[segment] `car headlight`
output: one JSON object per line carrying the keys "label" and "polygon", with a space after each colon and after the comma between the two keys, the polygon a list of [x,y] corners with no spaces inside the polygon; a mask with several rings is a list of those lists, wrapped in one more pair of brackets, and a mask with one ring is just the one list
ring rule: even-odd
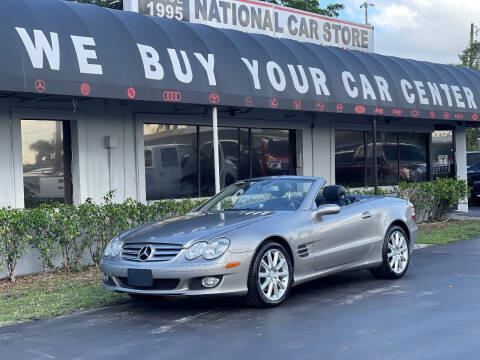
{"label": "car headlight", "polygon": [[194,260],[200,257],[202,257],[207,260],[211,260],[219,257],[225,253],[229,249],[230,241],[226,238],[218,238],[208,243],[204,242],[198,242],[189,247],[186,252],[185,257],[188,260]]}
{"label": "car headlight", "polygon": [[120,254],[124,245],[124,241],[119,237],[118,236],[114,238],[113,238],[107,246],[104,252],[104,256],[107,257],[115,257]]}

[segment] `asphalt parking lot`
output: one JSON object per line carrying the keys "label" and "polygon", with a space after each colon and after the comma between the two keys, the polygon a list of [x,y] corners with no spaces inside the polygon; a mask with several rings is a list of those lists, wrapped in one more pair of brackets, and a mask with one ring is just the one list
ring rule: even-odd
{"label": "asphalt parking lot", "polygon": [[241,302],[232,298],[212,299],[180,299],[162,300],[149,305],[129,303],[113,307],[65,316],[60,318],[0,328],[0,359],[261,359],[477,359],[480,348],[480,239],[450,245],[416,250],[407,277],[398,281],[380,281],[373,279],[367,271],[352,272],[317,281],[296,288],[284,306],[266,310],[245,308]]}

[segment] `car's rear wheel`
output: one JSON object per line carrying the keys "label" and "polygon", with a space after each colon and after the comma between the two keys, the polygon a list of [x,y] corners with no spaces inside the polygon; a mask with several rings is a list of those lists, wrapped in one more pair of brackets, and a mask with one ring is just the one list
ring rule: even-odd
{"label": "car's rear wheel", "polygon": [[252,262],[249,273],[248,282],[248,294],[246,300],[249,305],[257,307],[269,307],[279,305],[285,300],[289,293],[293,279],[293,268],[289,254],[283,246],[276,242],[268,242],[261,247],[257,252]]}
{"label": "car's rear wheel", "polygon": [[410,248],[408,235],[406,233],[400,226],[392,226],[388,230],[384,240],[382,255],[383,260],[382,265],[377,268],[371,270],[371,272],[375,277],[385,279],[397,279],[404,276],[408,269],[410,261]]}

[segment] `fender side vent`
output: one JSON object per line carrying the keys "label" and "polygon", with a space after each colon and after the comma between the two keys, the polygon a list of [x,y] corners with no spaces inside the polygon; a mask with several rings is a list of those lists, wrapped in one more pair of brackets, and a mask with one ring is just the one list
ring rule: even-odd
{"label": "fender side vent", "polygon": [[300,245],[298,248],[298,255],[303,258],[303,257],[307,257],[309,255],[309,251],[307,245]]}

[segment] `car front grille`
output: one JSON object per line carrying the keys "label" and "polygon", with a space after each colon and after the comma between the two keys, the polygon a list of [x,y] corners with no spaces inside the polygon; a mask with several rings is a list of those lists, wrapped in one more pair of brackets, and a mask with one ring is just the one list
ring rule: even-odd
{"label": "car front grille", "polygon": [[171,260],[177,256],[181,250],[182,250],[183,246],[179,244],[157,243],[128,243],[124,245],[122,252],[122,259],[129,261],[140,261],[139,254],[140,250],[146,246],[150,246],[153,251],[152,256],[143,262],[156,262],[167,261]]}
{"label": "car front grille", "polygon": [[138,290],[172,290],[176,289],[181,279],[153,279],[153,286],[136,286],[128,284],[128,278],[124,277],[117,277],[117,281],[121,287],[126,288]]}

